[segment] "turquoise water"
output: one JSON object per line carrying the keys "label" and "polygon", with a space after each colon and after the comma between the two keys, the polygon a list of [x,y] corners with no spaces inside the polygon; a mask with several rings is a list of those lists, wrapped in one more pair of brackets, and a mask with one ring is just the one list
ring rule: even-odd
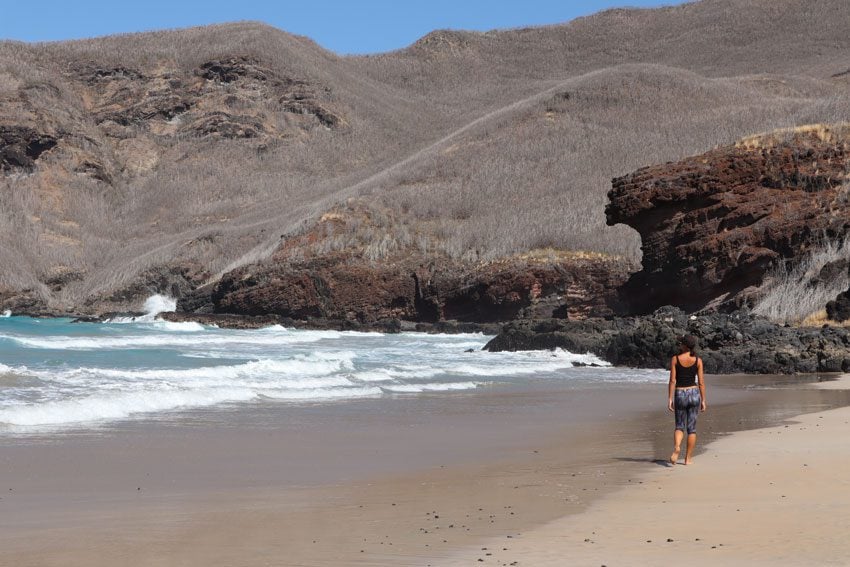
{"label": "turquoise water", "polygon": [[353,398],[430,395],[448,395],[529,380],[559,380],[575,384],[609,382],[664,382],[663,372],[609,368],[574,367],[574,363],[606,364],[592,355],[555,352],[488,353],[480,350],[490,337],[479,334],[431,335],[416,333],[391,334],[296,330],[276,326],[255,330],[225,330],[193,323],[170,323],[146,316],[134,321],[107,323],[74,323],[66,319],[38,319],[0,316],[0,433],[34,429],[99,426],[128,419],[168,417],[196,408],[225,407],[232,411],[244,411],[253,404],[342,403]]}

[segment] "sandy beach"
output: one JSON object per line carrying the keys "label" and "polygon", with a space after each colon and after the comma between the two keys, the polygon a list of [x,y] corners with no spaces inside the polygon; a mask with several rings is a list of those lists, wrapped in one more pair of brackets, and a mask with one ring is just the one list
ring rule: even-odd
{"label": "sandy beach", "polygon": [[[839,556],[845,482],[834,462],[847,448],[839,434],[813,444],[812,435],[841,432],[850,414],[842,409],[802,418],[801,424],[749,431],[717,439],[726,433],[778,424],[795,415],[848,405],[848,392],[815,389],[812,378],[723,377],[712,388],[712,407],[701,421],[703,447],[693,467],[664,468],[657,463],[669,452],[670,423],[657,384],[609,390],[564,390],[551,386],[398,402],[379,413],[366,401],[328,408],[291,409],[284,424],[261,412],[251,420],[214,429],[202,421],[179,425],[136,424],[107,434],[55,436],[1,444],[4,490],[0,502],[0,566],[199,565],[613,565],[656,564],[670,552],[686,552],[706,564],[722,561],[826,561]],[[693,511],[693,521],[680,520]]]}
{"label": "sandy beach", "polygon": [[[499,564],[544,566],[657,565],[686,556],[688,565],[847,565],[850,552],[847,527],[850,520],[850,407],[799,416],[780,426],[739,432],[712,442],[692,465],[661,466],[640,476],[640,480],[595,502],[586,512],[554,521],[510,540],[510,553],[501,553]],[[498,549],[506,540],[494,539],[475,550],[466,550],[444,565],[471,565],[481,556],[483,548]],[[850,378],[844,376],[838,381],[819,384],[819,389],[850,390]]]}

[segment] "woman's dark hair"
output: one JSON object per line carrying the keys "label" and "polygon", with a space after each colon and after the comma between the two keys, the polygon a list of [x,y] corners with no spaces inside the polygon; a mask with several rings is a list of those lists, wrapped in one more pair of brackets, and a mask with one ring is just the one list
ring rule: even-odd
{"label": "woman's dark hair", "polygon": [[682,336],[680,340],[681,344],[687,347],[691,355],[696,356],[697,338],[691,334]]}

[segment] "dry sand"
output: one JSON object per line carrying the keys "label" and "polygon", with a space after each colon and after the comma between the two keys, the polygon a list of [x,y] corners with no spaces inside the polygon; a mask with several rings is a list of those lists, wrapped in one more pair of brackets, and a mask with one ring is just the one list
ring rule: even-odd
{"label": "dry sand", "polygon": [[[91,438],[50,438],[41,443],[0,444],[0,479],[5,485],[0,496],[0,566],[193,566],[486,565],[637,565],[680,560],[680,551],[696,562],[733,564],[789,553],[789,564],[807,564],[832,556],[843,543],[835,538],[846,521],[847,482],[841,479],[848,442],[836,434],[813,443],[812,435],[844,431],[850,415],[844,410],[806,418],[803,425],[739,433],[709,445],[692,467],[661,468],[656,461],[669,451],[670,418],[663,408],[663,386],[604,392],[545,389],[411,400],[302,410],[285,428],[244,424],[220,430],[142,426]],[[725,378],[728,387],[711,387],[712,406],[700,421],[706,443],[721,433],[770,425],[797,414],[849,404],[850,392],[818,390],[797,379],[792,389],[761,378],[765,391],[741,389],[757,378]],[[293,426],[310,415],[311,428]]]}
{"label": "dry sand", "polygon": [[[466,550],[440,565],[463,565],[484,564],[549,566],[634,566],[684,562],[689,565],[769,565],[773,566],[850,565],[850,408],[845,407],[801,416],[782,426],[739,432],[711,443],[693,464],[657,468],[643,475],[640,481],[600,499],[585,512],[556,520],[510,540],[510,549],[490,557],[482,556],[482,548],[500,549],[507,540],[496,537],[478,548]],[[840,380],[816,385],[823,390],[850,390],[850,378],[843,376]]]}

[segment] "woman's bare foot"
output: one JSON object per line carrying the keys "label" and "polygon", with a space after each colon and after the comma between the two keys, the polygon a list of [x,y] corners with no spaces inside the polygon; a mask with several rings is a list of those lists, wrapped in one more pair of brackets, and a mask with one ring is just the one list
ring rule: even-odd
{"label": "woman's bare foot", "polygon": [[686,465],[691,465],[693,462],[693,460],[691,459],[686,459],[684,463]]}
{"label": "woman's bare foot", "polygon": [[680,451],[680,447],[674,447],[674,451],[672,453],[670,457],[670,464],[673,465],[677,464],[679,457]]}

